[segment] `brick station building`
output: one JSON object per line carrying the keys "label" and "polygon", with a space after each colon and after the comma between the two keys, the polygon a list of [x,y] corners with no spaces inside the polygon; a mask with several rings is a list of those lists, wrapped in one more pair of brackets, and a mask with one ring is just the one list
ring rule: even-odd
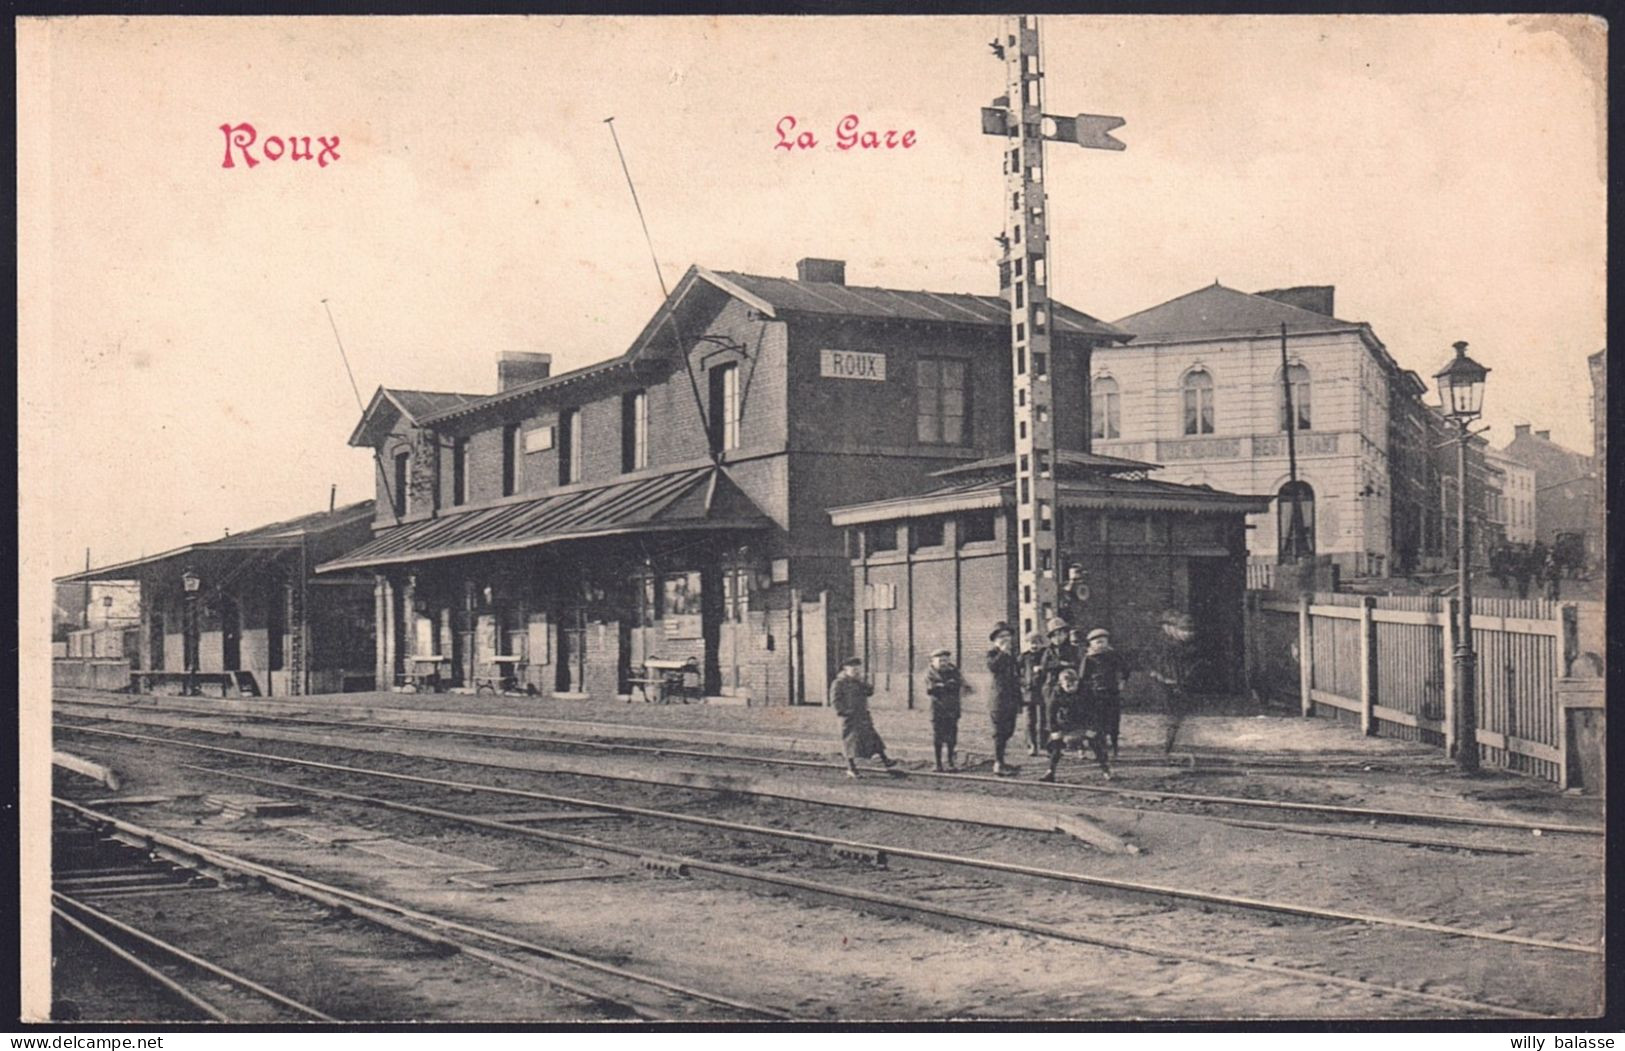
{"label": "brick station building", "polygon": [[[793,279],[690,268],[629,348],[613,359],[554,377],[546,354],[503,356],[497,393],[485,396],[379,391],[350,440],[379,458],[377,505],[372,540],[318,567],[318,572],[373,574],[378,682],[468,689],[488,686],[605,700],[628,694],[649,658],[693,659],[707,697],[752,704],[822,703],[833,664],[853,640],[852,571],[843,534],[825,509],[921,490],[937,471],[1011,453],[1009,312],[1002,297],[850,286],[840,261],[806,259]],[[1092,349],[1128,338],[1110,325],[1056,303],[1053,369],[1058,447],[1082,451],[1089,442],[1087,383]]]}
{"label": "brick station building", "polygon": [[[1247,516],[1269,510],[1270,499],[1148,479],[1158,465],[1076,452],[1057,454],[1057,529],[1061,565],[1079,569],[1083,587],[1063,588],[1062,604],[1071,623],[1086,630],[1102,626],[1113,633],[1114,645],[1132,657],[1149,654],[1157,639],[1164,609],[1191,613],[1210,691],[1220,692],[1241,687],[1243,611],[1247,556]],[[940,470],[935,486],[922,492],[831,510],[832,522],[849,530],[854,595],[859,598],[855,640],[876,690],[873,704],[915,708],[925,703],[923,680],[930,653],[943,646],[952,651],[972,689],[965,698],[966,707],[985,707],[993,691],[983,662],[989,629],[999,620],[1016,623],[1017,552],[1014,471],[1008,455]],[[1131,675],[1129,700],[1146,687],[1145,675]]]}

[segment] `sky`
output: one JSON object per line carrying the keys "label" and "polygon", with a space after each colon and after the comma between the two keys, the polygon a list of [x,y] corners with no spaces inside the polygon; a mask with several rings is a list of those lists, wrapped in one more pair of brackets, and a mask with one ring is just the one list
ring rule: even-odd
{"label": "sky", "polygon": [[[29,427],[24,494],[43,533],[28,546],[53,575],[151,553],[322,508],[336,483],[340,504],[372,495],[372,458],[345,443],[360,414],[322,301],[330,307],[364,401],[377,385],[490,393],[500,351],[548,351],[555,373],[620,354],[658,306],[661,293],[604,117],[613,116],[668,285],[690,265],[790,276],[803,255],[845,259],[850,284],[995,294],[1003,183],[997,142],[980,134],[978,110],[1003,90],[1003,67],[989,52],[995,17],[868,18],[64,18],[19,23],[21,405]],[[1112,320],[1216,281],[1243,290],[1333,283],[1338,317],[1370,323],[1401,365],[1431,378],[1459,339],[1491,370],[1484,417],[1498,446],[1524,421],[1583,453],[1591,450],[1587,356],[1605,344],[1606,27],[1583,17],[1422,16],[1044,18],[1047,110],[1122,115],[1125,153],[1050,147],[1051,285],[1057,299]],[[338,160],[223,165],[226,125],[242,122],[267,136],[339,136]],[[850,112],[867,128],[916,132],[911,150],[836,150],[835,124]],[[814,150],[777,150],[775,127],[787,114],[821,140]]]}

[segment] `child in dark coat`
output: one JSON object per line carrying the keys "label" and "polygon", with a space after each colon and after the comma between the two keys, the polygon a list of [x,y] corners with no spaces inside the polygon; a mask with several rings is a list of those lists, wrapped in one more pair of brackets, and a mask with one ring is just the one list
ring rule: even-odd
{"label": "child in dark coat", "polygon": [[1069,748],[1080,748],[1088,743],[1107,780],[1112,776],[1099,727],[1097,715],[1093,710],[1077,669],[1070,666],[1063,666],[1059,670],[1047,704],[1051,722],[1047,745],[1050,766],[1040,781],[1053,782],[1061,756]]}
{"label": "child in dark coat", "polygon": [[[957,772],[956,752],[958,724],[961,714],[961,695],[967,687],[958,668],[953,664],[951,650],[939,649],[932,654],[925,680],[925,687],[930,700],[935,766],[937,771]],[[943,762],[945,750],[947,755],[947,766]]]}

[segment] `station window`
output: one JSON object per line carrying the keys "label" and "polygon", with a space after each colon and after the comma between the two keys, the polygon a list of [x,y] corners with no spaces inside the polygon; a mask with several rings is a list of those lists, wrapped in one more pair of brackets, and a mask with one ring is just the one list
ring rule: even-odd
{"label": "station window", "polygon": [[520,426],[516,423],[504,425],[502,436],[502,492],[504,496],[514,495],[518,490],[518,466],[520,451],[519,444],[521,440]]}
{"label": "station window", "polygon": [[991,541],[996,540],[995,523],[995,512],[991,510],[968,513],[960,517],[959,522],[958,535],[960,544]]}
{"label": "station window", "polygon": [[866,527],[864,532],[865,540],[865,552],[869,554],[880,552],[895,551],[898,546],[897,527],[891,523],[883,523]]}
{"label": "station window", "polygon": [[710,436],[713,447],[719,450],[738,449],[740,442],[740,408],[738,367],[735,362],[714,366],[709,373],[709,396]]}
{"label": "station window", "polygon": [[468,473],[467,469],[468,447],[468,437],[458,437],[453,440],[452,500],[453,506],[460,506],[468,502]]}
{"label": "station window", "polygon": [[966,364],[961,359],[920,358],[917,363],[917,440],[923,443],[940,444],[963,444],[966,440]]}
{"label": "station window", "polygon": [[944,542],[945,531],[943,518],[922,518],[910,522],[910,550],[917,550],[921,548],[941,546]]}
{"label": "station window", "polygon": [[408,508],[407,491],[409,472],[410,452],[402,451],[394,455],[394,489],[391,495],[396,518],[405,516]]}
{"label": "station window", "polygon": [[582,442],[580,409],[572,408],[562,411],[559,421],[558,446],[559,485],[567,485],[581,480],[581,458]]}
{"label": "station window", "polygon": [[624,394],[622,398],[622,472],[626,473],[642,469],[648,466],[647,443],[647,393],[641,390]]}
{"label": "station window", "polygon": [[1105,440],[1120,438],[1120,394],[1117,382],[1110,377],[1101,376],[1093,381],[1091,395],[1091,433],[1093,438]]}

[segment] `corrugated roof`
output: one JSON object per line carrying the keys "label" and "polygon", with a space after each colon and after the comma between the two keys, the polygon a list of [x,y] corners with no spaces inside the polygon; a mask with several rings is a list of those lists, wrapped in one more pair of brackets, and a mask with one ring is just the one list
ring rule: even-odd
{"label": "corrugated roof", "polygon": [[[633,367],[641,351],[663,327],[670,311],[698,285],[719,290],[769,314],[782,311],[862,318],[1004,326],[1009,325],[1009,305],[999,296],[911,291],[807,281],[729,271],[718,271],[692,266],[627,351],[613,358],[490,395],[468,399],[418,417],[418,423],[431,424],[504,405],[614,370]],[[1053,331],[1122,342],[1131,338],[1129,333],[1056,301],[1053,305]]]}
{"label": "corrugated roof", "polygon": [[[1270,498],[1222,492],[1208,487],[1097,474],[1057,480],[1057,498],[1060,506],[1108,510],[1154,511],[1177,511],[1191,513],[1259,513],[1269,510]],[[894,498],[829,510],[833,525],[844,526],[1014,505],[1014,480],[986,478],[943,487],[913,496]]]}
{"label": "corrugated roof", "polygon": [[517,386],[490,395],[471,397],[461,403],[451,404],[418,418],[420,423],[431,424],[531,396],[537,392],[571,385],[618,368],[631,368],[635,364],[626,354],[611,359]]}
{"label": "corrugated roof", "polygon": [[157,554],[93,569],[56,579],[57,584],[97,580],[120,579],[119,574],[126,573],[180,556],[203,552],[274,548],[295,546],[301,537],[319,534],[373,516],[374,500],[365,500],[328,511],[313,513],[259,527],[211,541],[189,544]]}
{"label": "corrugated roof", "polygon": [[393,388],[385,388],[387,394],[394,399],[407,414],[416,420],[471,402],[480,400],[487,396],[482,394],[409,390]]}
{"label": "corrugated roof", "polygon": [[[688,528],[742,528],[768,524],[768,519],[752,507],[750,514],[713,518],[707,514],[706,489],[711,485],[733,487],[715,468],[709,466],[448,515],[387,529],[365,545],[315,569],[319,573],[384,564],[427,560],[481,552],[527,548],[565,540],[649,530]],[[736,509],[749,502],[735,489],[725,502]]]}
{"label": "corrugated roof", "polygon": [[[715,271],[716,276],[785,311],[900,320],[948,322],[1008,326],[1010,322],[1010,305],[1000,296],[901,290],[800,280],[727,271]],[[1129,333],[1057,301],[1053,303],[1053,331],[1089,335],[1115,340],[1127,340]]]}
{"label": "corrugated roof", "polygon": [[1288,332],[1360,327],[1358,323],[1344,321],[1267,297],[1243,292],[1216,283],[1119,319],[1112,324],[1133,334],[1137,342],[1150,342],[1162,338],[1266,332],[1278,332],[1282,323],[1287,324]]}

